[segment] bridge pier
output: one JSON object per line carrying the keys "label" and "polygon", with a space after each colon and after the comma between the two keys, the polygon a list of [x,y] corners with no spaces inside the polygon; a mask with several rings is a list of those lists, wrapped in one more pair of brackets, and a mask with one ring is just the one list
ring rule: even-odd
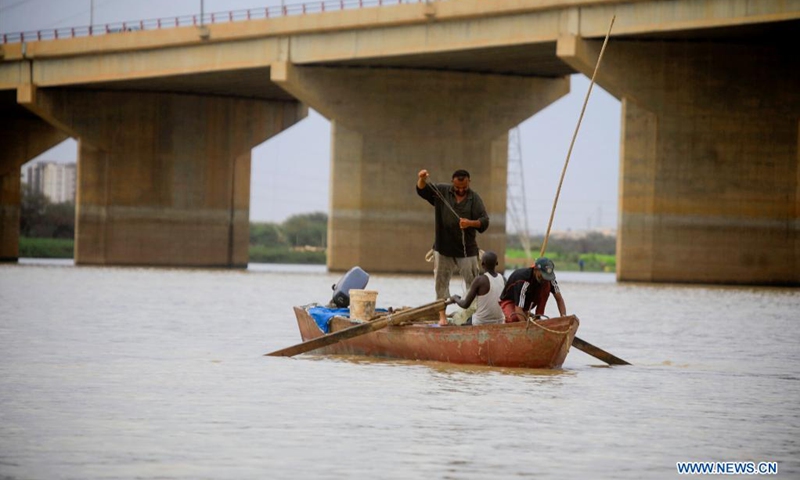
{"label": "bridge pier", "polygon": [[0,93],[11,98],[3,98],[0,102],[3,106],[2,118],[11,120],[0,128],[0,197],[0,262],[16,262],[19,256],[21,186],[20,169],[22,165],[66,139],[67,136],[21,107],[16,106],[16,91],[11,90]]}
{"label": "bridge pier", "polygon": [[250,152],[252,148],[304,118],[306,108],[293,101],[286,102],[160,93],[77,90],[32,90],[21,97],[19,103],[79,141],[75,260],[77,264],[246,267],[248,260],[250,176]]}
{"label": "bridge pier", "polygon": [[[597,82],[622,101],[622,129],[620,169],[620,214],[617,255],[618,280],[750,284],[800,284],[800,158],[798,147],[800,100],[800,68],[788,46],[776,44],[749,45],[700,42],[644,42],[615,38],[607,48]],[[602,42],[564,36],[558,43],[558,56],[578,70],[590,76]]]}
{"label": "bridge pier", "polygon": [[271,67],[271,80],[332,121],[331,213],[328,230],[328,269],[343,272],[356,264],[372,272],[426,272],[433,268],[423,258],[434,242],[433,209],[416,194],[414,187],[419,169],[427,168],[436,182],[449,182],[453,171],[462,167],[471,173],[473,187],[482,197],[490,217],[490,228],[478,237],[479,247],[500,253],[501,263],[505,249],[505,230],[508,130],[569,92],[568,78],[551,79],[429,71],[352,68],[303,67],[281,62]]}
{"label": "bridge pier", "polygon": [[19,166],[10,172],[0,176],[0,262],[17,262],[19,255],[20,211],[21,194],[20,196],[20,181]]}

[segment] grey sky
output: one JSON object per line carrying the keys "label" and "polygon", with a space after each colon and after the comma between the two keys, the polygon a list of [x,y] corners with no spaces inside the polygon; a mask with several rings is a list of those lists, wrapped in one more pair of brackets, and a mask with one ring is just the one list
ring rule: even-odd
{"label": "grey sky", "polygon": [[[293,214],[328,210],[330,162],[330,123],[312,110],[308,118],[253,150],[250,214],[253,221],[281,221]],[[583,230],[589,228],[616,228],[620,131],[620,102],[595,85],[568,168],[553,226],[555,230]],[[583,75],[573,75],[571,93],[520,125],[520,132],[527,198],[528,222],[532,232],[543,232],[546,228],[559,177],[589,82]],[[51,28],[88,25],[91,0],[0,0],[0,34]],[[124,0],[94,0],[94,24],[194,14],[200,12],[200,0],[139,0],[135,2]],[[281,0],[204,0],[206,13],[279,5]],[[34,160],[76,161],[77,153],[76,141],[68,140]],[[450,172],[437,172],[431,165],[432,177],[446,179]],[[412,189],[415,178],[404,179]]]}

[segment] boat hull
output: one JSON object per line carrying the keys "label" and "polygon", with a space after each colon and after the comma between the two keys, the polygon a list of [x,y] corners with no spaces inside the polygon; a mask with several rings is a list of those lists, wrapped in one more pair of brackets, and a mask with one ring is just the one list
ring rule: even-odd
{"label": "boat hull", "polygon": [[[370,333],[339,342],[313,351],[320,354],[359,355],[377,357],[518,368],[561,368],[568,353],[579,324],[578,318],[573,315],[545,320],[532,324],[519,323],[473,326],[454,326],[440,327],[428,324],[419,325],[392,326]],[[308,312],[305,307],[294,307],[299,329],[304,342],[324,335]],[[330,331],[334,332],[356,325],[347,318],[335,317],[331,320]]]}

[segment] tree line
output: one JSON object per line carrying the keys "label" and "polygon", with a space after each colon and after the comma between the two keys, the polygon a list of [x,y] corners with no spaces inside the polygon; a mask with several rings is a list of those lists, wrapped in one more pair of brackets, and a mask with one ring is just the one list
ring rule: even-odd
{"label": "tree line", "polygon": [[[551,235],[548,241],[546,256],[555,262],[557,270],[615,271],[616,265],[616,236],[595,231],[570,236],[556,235]],[[519,237],[515,235],[507,235],[506,268],[518,268],[528,263]],[[537,258],[544,240],[544,235],[535,235],[530,237],[531,253],[533,258]]]}
{"label": "tree line", "polygon": [[291,216],[281,223],[250,223],[250,245],[297,247],[325,248],[327,243],[327,229],[328,215],[322,212],[316,212],[305,214],[299,214]]}
{"label": "tree line", "polygon": [[[283,222],[250,222],[249,254],[251,262],[325,264],[326,257],[328,214],[321,212],[292,215]],[[74,243],[75,221],[75,206],[72,202],[52,203],[43,194],[34,192],[27,185],[23,185],[21,204],[20,235],[20,255],[26,257],[48,257],[71,258]],[[549,238],[547,256],[555,261],[558,270],[572,270],[613,271],[615,266],[616,237],[598,232],[589,232],[585,234],[567,237],[554,235]],[[513,269],[528,263],[517,235],[507,235],[506,268]],[[540,235],[530,237],[533,257],[537,257],[544,237]]]}
{"label": "tree line", "polygon": [[22,190],[20,210],[20,236],[32,238],[46,238],[69,239],[74,238],[75,222],[75,206],[73,202],[53,203],[42,193],[33,191],[28,185],[24,185]]}
{"label": "tree line", "polygon": [[[327,242],[327,214],[320,212],[294,215],[279,223],[263,222],[254,222],[250,224],[249,252],[251,261],[270,263],[309,263],[324,264],[326,260],[325,249]],[[74,202],[53,203],[42,193],[33,191],[27,184],[23,184],[20,208],[20,256],[25,257],[54,258],[73,258],[75,223],[75,206]]]}
{"label": "tree line", "polygon": [[[614,255],[616,251],[616,236],[595,231],[591,231],[580,235],[569,236],[551,235],[548,241],[548,251],[586,253],[596,253]],[[544,240],[544,235],[540,234],[529,237],[532,250],[538,253]],[[522,246],[518,235],[507,235],[507,248],[521,249]]]}
{"label": "tree line", "polygon": [[322,264],[326,263],[327,229],[328,215],[321,212],[292,215],[281,223],[250,223],[250,246],[249,251],[250,261],[264,263],[283,263]]}

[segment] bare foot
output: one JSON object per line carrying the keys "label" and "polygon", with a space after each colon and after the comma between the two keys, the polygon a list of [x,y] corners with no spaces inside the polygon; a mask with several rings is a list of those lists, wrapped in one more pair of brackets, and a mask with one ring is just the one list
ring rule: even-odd
{"label": "bare foot", "polygon": [[438,323],[439,326],[447,326],[448,324],[447,320],[446,319],[442,320],[440,319]]}

